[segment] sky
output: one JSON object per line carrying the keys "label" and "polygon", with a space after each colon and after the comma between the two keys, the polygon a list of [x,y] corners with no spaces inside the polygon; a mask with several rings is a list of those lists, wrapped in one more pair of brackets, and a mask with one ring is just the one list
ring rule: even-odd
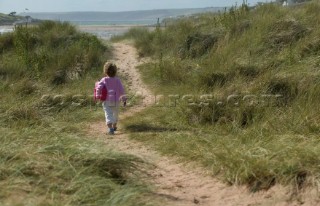
{"label": "sky", "polygon": [[[238,5],[242,3],[242,0],[0,0],[0,13],[9,13],[14,11],[18,13],[27,12],[25,11],[34,12],[57,12],[80,11],[107,11],[111,12],[116,11],[127,11],[140,10],[159,9],[182,8],[192,8],[215,7],[222,7],[235,5],[237,1]],[[266,0],[246,0],[250,5],[254,5],[258,2],[266,2]]]}

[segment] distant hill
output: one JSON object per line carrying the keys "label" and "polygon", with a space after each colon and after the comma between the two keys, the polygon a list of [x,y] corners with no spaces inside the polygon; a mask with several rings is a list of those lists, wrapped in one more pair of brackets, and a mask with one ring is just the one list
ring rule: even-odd
{"label": "distant hill", "polygon": [[17,15],[11,16],[6,14],[0,13],[0,25],[11,25],[15,22],[23,19],[26,17],[20,16],[15,16]]}
{"label": "distant hill", "polygon": [[25,24],[26,23],[31,24],[36,24],[40,22],[41,20],[34,18],[33,18],[28,15],[9,15],[1,13],[0,14],[0,26],[13,25]]}
{"label": "distant hill", "polygon": [[209,7],[207,8],[183,9],[171,9],[149,10],[134,11],[114,12],[49,12],[37,13],[33,12],[23,13],[20,15],[28,15],[34,18],[40,19],[55,20],[75,22],[97,22],[101,21],[116,22],[114,23],[121,22],[137,22],[137,21],[149,23],[156,22],[159,17],[161,20],[165,18],[172,17],[192,15],[192,14],[208,12],[217,12],[225,9],[221,7]]}

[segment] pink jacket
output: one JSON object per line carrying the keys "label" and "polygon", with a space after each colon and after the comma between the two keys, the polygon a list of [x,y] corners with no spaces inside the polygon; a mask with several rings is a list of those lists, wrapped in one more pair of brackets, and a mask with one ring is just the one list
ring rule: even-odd
{"label": "pink jacket", "polygon": [[99,82],[97,90],[97,93],[100,94],[101,92],[102,87],[106,87],[107,89],[107,97],[106,101],[114,101],[118,102],[122,100],[123,101],[125,101],[126,100],[124,88],[119,78],[115,77],[103,77]]}

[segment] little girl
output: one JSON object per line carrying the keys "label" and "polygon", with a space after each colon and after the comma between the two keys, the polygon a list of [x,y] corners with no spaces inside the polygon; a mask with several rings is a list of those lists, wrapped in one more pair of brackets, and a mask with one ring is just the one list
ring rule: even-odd
{"label": "little girl", "polygon": [[120,101],[124,101],[123,102],[124,107],[126,104],[126,99],[125,95],[124,88],[119,78],[116,77],[117,70],[117,66],[115,64],[108,62],[106,62],[103,69],[105,77],[104,77],[100,80],[98,85],[97,92],[99,94],[101,94],[101,89],[104,87],[108,88],[107,89],[107,96],[106,100],[102,103],[105,114],[106,119],[106,123],[108,127],[109,131],[108,130],[107,134],[113,135],[117,128],[118,117]]}

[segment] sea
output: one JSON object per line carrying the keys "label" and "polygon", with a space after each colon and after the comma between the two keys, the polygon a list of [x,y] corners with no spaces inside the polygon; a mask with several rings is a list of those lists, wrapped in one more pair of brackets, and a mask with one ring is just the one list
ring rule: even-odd
{"label": "sea", "polygon": [[[155,27],[156,23],[157,23],[156,20],[151,20],[147,19],[149,20],[133,21],[71,21],[70,23],[76,26],[79,30],[83,32],[92,34],[96,36],[101,39],[107,40],[114,36],[121,35],[128,31],[130,28],[135,27],[145,27],[151,30]],[[12,32],[14,28],[12,27],[14,26],[0,26],[0,35],[8,32]]]}
{"label": "sea", "polygon": [[109,39],[114,36],[122,35],[130,29],[134,27],[145,27],[151,30],[154,29],[157,22],[153,20],[144,20],[140,21],[75,21],[70,23],[74,24],[80,31],[92,34],[102,39]]}

